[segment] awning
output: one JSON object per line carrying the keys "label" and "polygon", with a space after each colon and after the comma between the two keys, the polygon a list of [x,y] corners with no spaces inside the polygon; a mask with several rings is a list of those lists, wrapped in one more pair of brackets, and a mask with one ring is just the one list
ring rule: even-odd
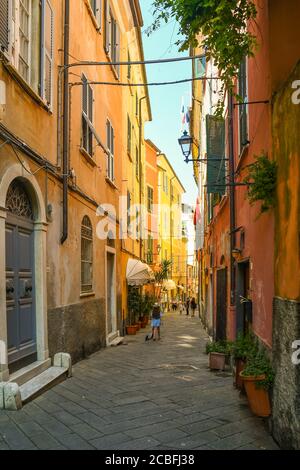
{"label": "awning", "polygon": [[139,260],[129,259],[127,264],[127,268],[126,275],[128,285],[133,286],[139,286],[147,284],[153,282],[155,279],[154,274],[150,267],[147,264],[143,263]]}
{"label": "awning", "polygon": [[166,291],[176,290],[177,288],[177,287],[174,281],[172,280],[165,280],[163,283],[163,289],[168,290]]}

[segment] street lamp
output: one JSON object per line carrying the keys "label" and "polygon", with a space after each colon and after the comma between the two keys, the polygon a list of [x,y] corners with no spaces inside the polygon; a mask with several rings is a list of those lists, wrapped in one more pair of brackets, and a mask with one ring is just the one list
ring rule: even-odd
{"label": "street lamp", "polygon": [[186,163],[188,163],[189,160],[188,160],[191,153],[192,145],[193,141],[192,136],[191,138],[186,130],[185,130],[183,134],[178,140],[180,147],[181,145],[182,152],[185,158]]}

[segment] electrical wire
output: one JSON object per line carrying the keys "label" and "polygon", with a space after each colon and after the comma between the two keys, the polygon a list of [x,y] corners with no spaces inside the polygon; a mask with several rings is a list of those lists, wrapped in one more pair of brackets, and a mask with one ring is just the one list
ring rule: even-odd
{"label": "electrical wire", "polygon": [[[111,86],[132,87],[139,87],[160,86],[173,85],[191,82],[198,81],[215,79],[216,80],[220,80],[220,78],[216,77],[208,77],[210,78],[204,77],[194,77],[196,78],[192,78],[180,80],[164,82],[141,83],[137,83],[111,82],[93,81],[90,81],[84,82],[90,85],[104,85]],[[83,85],[83,82],[74,82],[69,84],[71,85],[69,86],[74,86]]]}
{"label": "electrical wire", "polygon": [[205,53],[200,55],[172,58],[162,59],[158,59],[139,61],[120,61],[116,62],[110,61],[81,61],[72,63],[61,67],[61,69],[66,69],[75,67],[80,66],[97,66],[95,65],[104,66],[111,66],[115,67],[117,66],[150,65],[168,63],[181,62],[190,60],[194,60],[206,57]]}
{"label": "electrical wire", "polygon": [[24,164],[24,163],[19,156],[18,153],[14,147],[15,146],[11,143],[9,143],[14,153],[22,167],[26,172],[32,176],[36,175],[39,171],[43,169],[47,169],[47,164],[38,168],[35,172],[31,172]]}

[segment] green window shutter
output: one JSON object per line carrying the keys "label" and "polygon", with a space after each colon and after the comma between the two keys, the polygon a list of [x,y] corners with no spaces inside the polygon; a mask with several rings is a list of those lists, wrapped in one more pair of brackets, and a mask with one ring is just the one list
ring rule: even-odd
{"label": "green window shutter", "polygon": [[9,42],[9,4],[8,0],[0,0],[0,50],[2,50],[6,52],[8,52]]}
{"label": "green window shutter", "polygon": [[206,118],[207,142],[207,193],[209,194],[214,193],[225,194],[225,174],[226,170],[225,165],[225,121],[212,115],[207,115]]}

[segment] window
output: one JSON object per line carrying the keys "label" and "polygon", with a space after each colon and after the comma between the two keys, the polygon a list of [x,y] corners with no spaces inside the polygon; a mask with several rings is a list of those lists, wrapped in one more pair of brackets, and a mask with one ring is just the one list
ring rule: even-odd
{"label": "window", "polygon": [[163,176],[163,188],[164,192],[168,195],[168,177],[165,173]]}
{"label": "window", "polygon": [[153,237],[150,235],[148,235],[148,244],[147,261],[150,264],[154,263],[153,262]]}
{"label": "window", "polygon": [[94,101],[93,94],[93,89],[89,84],[87,78],[82,74],[82,84],[83,82],[82,89],[82,142],[81,147],[86,151],[89,156],[93,157],[93,105]]}
{"label": "window", "polygon": [[30,77],[30,59],[31,37],[30,31],[31,29],[31,22],[32,18],[31,5],[31,0],[20,0],[19,3],[19,56],[18,69],[20,73],[24,80],[29,81]]}
{"label": "window", "polygon": [[[239,112],[239,131],[240,153],[245,146],[249,143],[248,138],[248,107],[246,104],[242,104],[238,106]],[[247,63],[245,58],[241,64],[239,72],[238,82],[238,86],[239,90],[238,93],[241,98],[243,103],[247,102],[248,98],[247,93]]]}
{"label": "window", "polygon": [[140,169],[139,152],[138,147],[136,147],[136,157],[135,161],[136,165],[135,164],[136,168],[136,175],[137,179],[139,179],[140,173]]}
{"label": "window", "polygon": [[130,227],[131,225],[131,217],[130,213],[131,209],[131,195],[130,191],[127,191],[127,234],[130,235],[131,233]]}
{"label": "window", "polygon": [[108,153],[107,158],[107,177],[112,181],[114,181],[114,145],[115,147],[114,138],[115,140],[114,134],[114,130],[109,120],[107,120],[106,128],[107,136],[107,149]]}
{"label": "window", "polygon": [[[120,30],[118,25],[114,17],[111,9],[109,0],[105,0],[105,50],[107,54],[113,63],[120,61]],[[120,72],[120,66],[114,66],[115,72],[119,78]]]}
{"label": "window", "polygon": [[[12,65],[16,68],[20,75],[30,86],[45,102],[50,107],[52,103],[53,70],[54,30],[54,20],[52,7],[49,0],[14,0],[14,2],[5,2],[5,0],[1,0],[0,7],[1,11],[0,18],[0,47],[9,52]],[[3,2],[9,5],[10,9],[6,8],[3,13],[2,6]]]}
{"label": "window", "polygon": [[128,60],[127,75],[128,80],[132,79],[131,78],[131,74],[132,68],[130,63],[131,61],[131,59],[129,51],[128,52]]}
{"label": "window", "polygon": [[140,214],[139,209],[140,208],[136,207],[136,240],[139,240],[140,234]]}
{"label": "window", "polygon": [[138,94],[136,94],[135,101],[136,101],[135,106],[136,104],[135,109],[136,107],[135,113],[138,118],[139,114],[139,103]]}
{"label": "window", "polygon": [[131,152],[132,136],[132,126],[131,121],[129,115],[127,117],[127,151],[130,156],[131,156]]}
{"label": "window", "polygon": [[90,6],[96,20],[100,28],[101,26],[101,0],[89,0]]}
{"label": "window", "polygon": [[153,210],[153,188],[152,188],[148,186],[147,189],[147,209],[150,214]]}
{"label": "window", "polygon": [[81,292],[84,293],[92,292],[93,288],[93,240],[92,225],[90,220],[88,216],[85,216],[82,221],[81,228]]}

